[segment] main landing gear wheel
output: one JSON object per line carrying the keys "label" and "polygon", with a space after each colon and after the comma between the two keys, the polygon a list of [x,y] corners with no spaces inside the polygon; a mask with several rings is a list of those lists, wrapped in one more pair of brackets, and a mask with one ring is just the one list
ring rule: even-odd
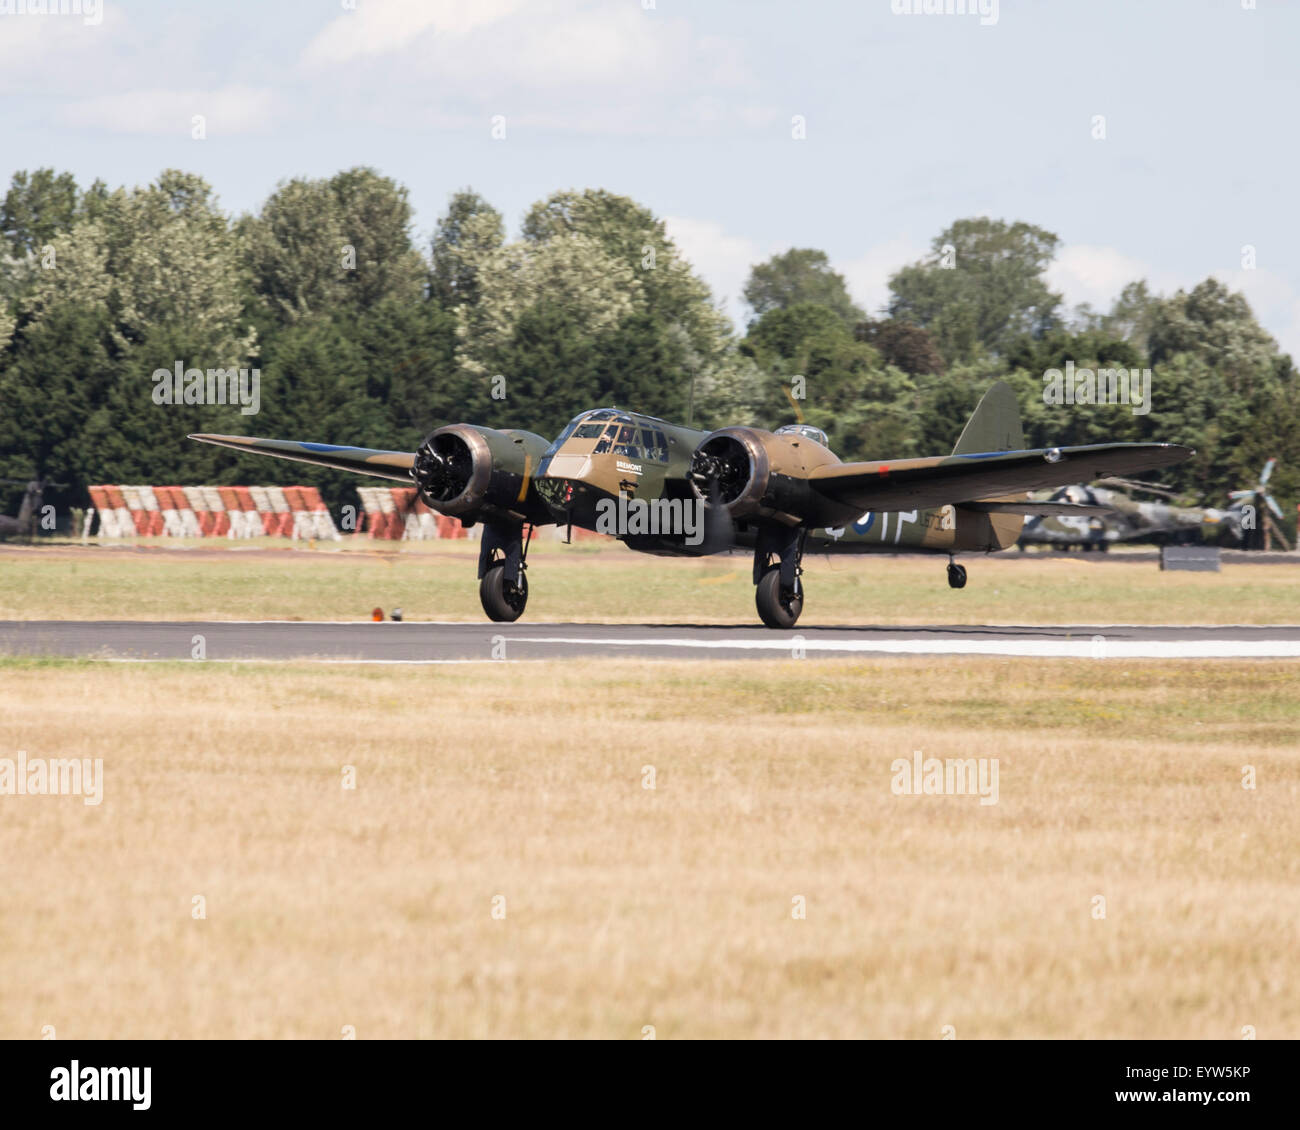
{"label": "main landing gear wheel", "polygon": [[956,563],[950,563],[947,567],[947,576],[949,587],[956,589],[961,589],[966,585],[967,579],[967,572],[964,566]]}
{"label": "main landing gear wheel", "polygon": [[767,627],[775,629],[788,629],[794,626],[801,613],[803,596],[801,584],[796,576],[794,589],[785,589],[780,582],[780,566],[774,564],[763,573],[756,587],[756,606],[761,619]]}
{"label": "main landing gear wheel", "polygon": [[488,567],[480,582],[480,601],[485,612],[491,620],[498,622],[512,622],[518,619],[526,607],[528,592],[527,578],[524,572],[519,573],[517,584],[512,584],[505,579],[506,567],[504,561]]}

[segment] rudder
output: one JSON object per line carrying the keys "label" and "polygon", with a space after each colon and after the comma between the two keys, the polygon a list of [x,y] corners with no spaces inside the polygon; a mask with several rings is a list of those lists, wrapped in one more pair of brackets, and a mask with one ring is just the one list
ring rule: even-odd
{"label": "rudder", "polygon": [[1012,388],[1006,382],[998,381],[993,384],[983,396],[967,423],[953,450],[953,455],[1022,450],[1025,446],[1017,398]]}

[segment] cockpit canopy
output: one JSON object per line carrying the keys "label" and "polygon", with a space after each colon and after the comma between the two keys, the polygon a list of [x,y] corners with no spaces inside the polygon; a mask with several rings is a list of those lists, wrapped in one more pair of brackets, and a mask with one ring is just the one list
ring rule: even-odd
{"label": "cockpit canopy", "polygon": [[570,439],[595,441],[590,454],[612,454],[631,459],[668,463],[668,439],[659,421],[619,410],[606,408],[585,412],[574,418],[559,435],[545,454],[553,455]]}
{"label": "cockpit canopy", "polygon": [[813,441],[829,449],[828,439],[825,432],[811,425],[799,423],[785,425],[776,429],[774,434],[783,435],[796,435]]}

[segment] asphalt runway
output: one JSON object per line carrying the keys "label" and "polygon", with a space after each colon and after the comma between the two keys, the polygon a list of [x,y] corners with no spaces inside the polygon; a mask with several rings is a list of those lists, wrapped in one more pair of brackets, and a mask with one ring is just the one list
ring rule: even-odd
{"label": "asphalt runway", "polygon": [[748,626],[525,623],[219,621],[215,622],[98,621],[0,621],[0,655],[83,657],[122,661],[190,660],[301,660],[409,664],[614,656],[653,659],[676,658],[710,659],[818,657],[907,654],[1107,658],[1300,658],[1300,626],[1010,626],[800,627],[788,632]]}

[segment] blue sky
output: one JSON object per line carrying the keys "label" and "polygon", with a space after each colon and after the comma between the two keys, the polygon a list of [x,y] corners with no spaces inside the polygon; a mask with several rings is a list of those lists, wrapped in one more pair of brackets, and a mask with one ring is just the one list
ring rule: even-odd
{"label": "blue sky", "polygon": [[[1072,301],[1105,307],[1125,282],[1144,276],[1162,292],[1214,275],[1247,294],[1266,328],[1300,356],[1300,226],[1295,222],[1298,156],[1286,123],[1296,112],[1300,3],[1286,0],[1132,0],[998,0],[995,19],[971,14],[895,14],[905,0],[775,2],[719,0],[239,0],[209,3],[102,0],[102,16],[15,14],[22,0],[0,1],[0,177],[46,164],[115,185],[145,183],[170,165],[204,174],[230,212],[256,208],[280,179],[369,163],[408,186],[423,240],[454,189],[470,184],[504,212],[513,231],[528,204],[559,188],[596,186],[632,196],[655,210],[733,317],[744,315],[738,294],[751,263],[791,246],[822,247],[869,309],[884,301],[888,274],[921,254],[951,219],[982,214],[1033,222],[1057,233],[1064,243],[1050,279]],[[205,115],[207,138],[192,138],[192,115]],[[493,116],[504,115],[505,138],[492,138]],[[1243,247],[1254,247],[1256,268],[1242,269]],[[804,119],[806,138],[792,138],[794,116]],[[1095,138],[1095,115],[1105,116],[1105,138]]]}

